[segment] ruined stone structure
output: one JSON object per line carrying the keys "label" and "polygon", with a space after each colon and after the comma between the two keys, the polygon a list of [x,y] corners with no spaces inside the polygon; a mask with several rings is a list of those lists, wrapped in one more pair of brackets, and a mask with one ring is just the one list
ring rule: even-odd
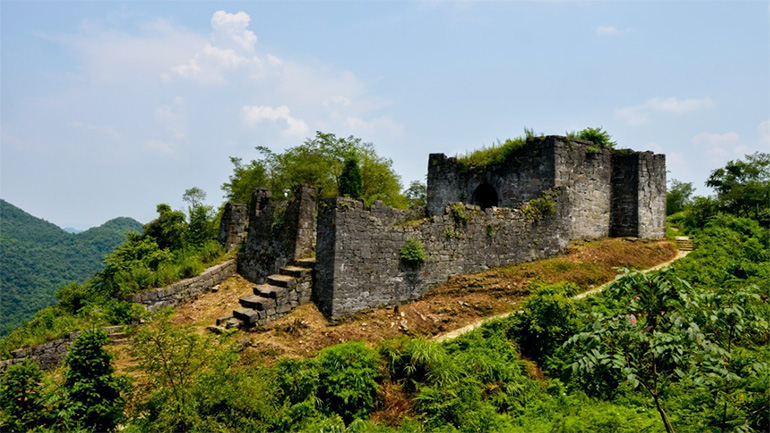
{"label": "ruined stone structure", "polygon": [[221,220],[217,240],[225,247],[226,251],[231,251],[238,248],[245,240],[246,236],[245,227],[246,229],[246,207],[244,204],[226,203]]}
{"label": "ruined stone structure", "polygon": [[[249,208],[249,228],[245,246],[238,258],[238,273],[258,284],[253,294],[241,299],[241,306],[231,315],[219,319],[217,324],[229,327],[264,323],[311,299],[326,316],[338,318],[364,309],[396,304],[415,299],[453,275],[479,271],[488,268],[561,255],[571,239],[590,239],[611,236],[624,236],[655,239],[665,236],[665,157],[648,152],[603,149],[588,142],[556,136],[531,139],[500,164],[473,168],[440,153],[429,157],[427,209],[421,212],[396,210],[377,202],[367,208],[362,201],[343,198],[319,200],[314,189],[301,186],[288,201],[272,200],[267,190],[255,190]],[[400,253],[408,242],[418,242],[426,258],[422,263],[406,262]],[[311,276],[306,270],[294,269],[300,261],[315,269]]]}

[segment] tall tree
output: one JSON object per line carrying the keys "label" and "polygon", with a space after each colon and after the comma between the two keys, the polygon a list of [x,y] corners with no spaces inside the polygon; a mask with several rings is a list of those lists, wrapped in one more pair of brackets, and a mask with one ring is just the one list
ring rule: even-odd
{"label": "tall tree", "polygon": [[357,199],[362,197],[363,191],[362,179],[358,161],[353,157],[349,157],[345,159],[343,170],[339,182],[339,195]]}
{"label": "tall tree", "polygon": [[694,190],[692,183],[682,182],[676,179],[671,179],[669,187],[666,196],[666,214],[669,215],[679,212],[685,209],[685,207],[691,203]]}
{"label": "tall tree", "polygon": [[741,216],[753,218],[766,226],[770,226],[770,153],[757,153],[746,155],[745,160],[729,161],[724,168],[714,170],[705,184],[716,191],[718,200],[725,211]]}
{"label": "tall tree", "polygon": [[113,374],[112,356],[103,347],[108,341],[107,333],[100,330],[82,332],[69,348],[65,363],[67,369],[65,373],[64,387],[66,391],[66,397],[75,419],[85,427],[93,431],[102,432],[114,430],[123,415],[123,409],[125,401],[121,393],[126,384]]}

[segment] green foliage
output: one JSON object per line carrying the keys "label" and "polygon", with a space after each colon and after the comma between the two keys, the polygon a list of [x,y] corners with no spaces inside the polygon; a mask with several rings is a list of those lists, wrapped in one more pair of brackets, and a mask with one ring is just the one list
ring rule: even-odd
{"label": "green foliage", "polygon": [[234,203],[249,204],[254,189],[268,187],[269,183],[265,162],[252,160],[248,165],[244,165],[241,158],[229,157],[233,166],[233,173],[229,177],[229,182],[224,183],[221,188],[225,193],[225,198],[229,201]]}
{"label": "green foliage", "polygon": [[409,202],[409,209],[415,209],[427,206],[427,188],[426,184],[418,181],[414,181],[410,183],[410,184],[408,189],[404,192],[404,196],[406,197]]}
{"label": "green foliage", "polygon": [[41,391],[42,373],[37,364],[28,360],[12,365],[0,376],[0,430],[5,431],[26,431],[42,424],[44,413],[43,398]]}
{"label": "green foliage", "polygon": [[186,235],[186,226],[184,213],[180,211],[175,211],[167,204],[162,203],[157,205],[158,218],[157,218],[144,226],[144,234],[154,239],[160,249],[178,250],[183,248]]}
{"label": "green foliage", "polygon": [[551,190],[546,190],[537,198],[529,201],[522,207],[522,211],[527,218],[531,220],[537,221],[545,216],[550,215],[556,212],[556,204],[554,200],[556,197],[556,193]]}
{"label": "green foliage", "polygon": [[377,397],[378,385],[376,381],[379,375],[378,368],[379,359],[375,350],[370,348],[361,342],[350,342],[327,348],[321,351],[317,359],[317,364],[319,371],[317,396],[325,410],[340,415],[345,422],[349,422],[357,418],[365,417],[378,406],[379,402]]}
{"label": "green foliage", "polygon": [[[298,186],[304,185],[314,186],[320,190],[322,197],[334,197],[340,195],[339,186],[346,159],[354,158],[360,165],[361,182],[362,186],[361,196],[368,205],[379,199],[388,205],[403,208],[407,208],[408,202],[401,192],[400,177],[392,170],[392,161],[377,155],[373,145],[353,136],[342,138],[332,134],[317,132],[315,137],[307,139],[303,144],[288,149],[282,153],[275,153],[265,147],[256,147],[262,155],[262,160],[252,162],[248,167],[244,167],[239,159],[231,158],[235,166],[233,176],[222,187],[228,197],[244,197],[241,191],[247,183],[251,188],[256,182],[270,189],[274,198],[285,197]],[[259,182],[249,180],[249,176],[259,178]]]}
{"label": "green foliage", "polygon": [[79,335],[70,347],[64,362],[67,368],[63,384],[66,391],[66,399],[74,419],[86,428],[98,432],[113,431],[123,416],[124,398],[121,394],[126,388],[127,383],[121,378],[115,376],[112,364],[112,356],[102,347],[109,341],[106,333],[102,331],[85,331]]}
{"label": "green foliage", "polygon": [[527,298],[524,304],[522,313],[512,317],[510,330],[508,335],[518,343],[521,353],[529,358],[541,363],[548,357],[554,355],[557,351],[568,338],[577,332],[580,325],[577,308],[569,298],[569,296],[576,294],[579,288],[568,283],[538,287],[533,295]]}
{"label": "green foliage", "polygon": [[402,261],[407,265],[417,267],[422,265],[427,259],[427,254],[422,243],[418,240],[412,238],[408,238],[404,246],[399,251],[399,255]]}
{"label": "green foliage", "polygon": [[56,299],[54,295],[57,287],[75,282],[81,283],[102,269],[104,256],[124,241],[127,233],[141,231],[141,224],[129,218],[117,218],[102,225],[77,234],[66,233],[57,226],[35,217],[0,199],[0,248],[2,255],[0,266],[0,290],[2,297],[0,304],[0,336],[5,335],[40,310],[55,303]]}
{"label": "green foliage", "polygon": [[349,157],[345,159],[343,169],[339,179],[338,191],[340,196],[349,197],[355,199],[361,198],[363,195],[363,186],[360,168],[357,159],[353,157]]}
{"label": "green foliage", "polygon": [[466,207],[463,203],[451,203],[450,208],[455,224],[462,225],[466,225],[469,217]]}
{"label": "green foliage", "polygon": [[578,132],[571,132],[567,134],[567,138],[574,138],[592,142],[595,145],[587,148],[587,153],[597,153],[600,149],[605,148],[613,149],[618,144],[612,140],[611,135],[600,127],[596,128],[588,127]]}
{"label": "green foliage", "polygon": [[666,196],[666,215],[671,215],[682,211],[691,204],[694,189],[692,183],[682,182],[672,178]]}
{"label": "green foliage", "polygon": [[770,153],[758,153],[747,155],[744,160],[729,161],[725,167],[714,170],[705,184],[716,191],[721,208],[726,212],[760,221],[765,227],[770,226]]}
{"label": "green foliage", "polygon": [[467,155],[463,156],[457,158],[458,167],[465,172],[494,165],[501,165],[520,149],[533,142],[536,138],[529,130],[525,129],[525,136],[506,139],[504,142],[498,142],[489,147],[483,147]]}

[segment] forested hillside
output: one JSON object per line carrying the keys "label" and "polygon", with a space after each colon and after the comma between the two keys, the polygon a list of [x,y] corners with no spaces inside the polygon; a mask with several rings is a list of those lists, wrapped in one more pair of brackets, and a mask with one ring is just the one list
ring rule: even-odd
{"label": "forested hillside", "polygon": [[0,335],[4,335],[22,321],[29,318],[37,311],[56,302],[54,292],[58,287],[69,282],[86,280],[102,268],[105,255],[124,242],[127,232],[141,232],[142,225],[133,219],[122,217],[111,220],[102,225],[77,234],[68,233],[53,224],[33,216],[4,200],[0,200],[0,283],[2,294],[0,305]]}

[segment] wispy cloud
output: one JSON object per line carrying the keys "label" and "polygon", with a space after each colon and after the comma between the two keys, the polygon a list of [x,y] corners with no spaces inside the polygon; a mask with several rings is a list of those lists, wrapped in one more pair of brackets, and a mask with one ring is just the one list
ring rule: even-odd
{"label": "wispy cloud", "polygon": [[680,115],[713,107],[715,103],[708,97],[701,98],[679,99],[675,97],[664,98],[656,97],[648,100],[643,104],[632,106],[619,108],[615,110],[615,116],[625,120],[628,125],[638,125],[650,123],[652,113],[664,113]]}
{"label": "wispy cloud", "polygon": [[732,131],[725,133],[714,133],[704,132],[696,134],[692,139],[692,144],[713,163],[723,163],[728,159],[740,157],[749,151],[749,147],[740,143],[740,135],[736,132]]}
{"label": "wispy cloud", "polygon": [[286,123],[286,127],[283,131],[283,135],[295,137],[302,137],[306,135],[308,131],[308,127],[305,121],[292,116],[288,107],[284,105],[278,107],[262,106],[242,106],[242,112],[243,120],[246,125],[253,126],[263,121],[282,121]]}
{"label": "wispy cloud", "polygon": [[596,30],[596,34],[600,36],[617,36],[629,33],[631,32],[631,28],[626,27],[621,29],[614,26],[608,25],[603,26],[599,26]]}

